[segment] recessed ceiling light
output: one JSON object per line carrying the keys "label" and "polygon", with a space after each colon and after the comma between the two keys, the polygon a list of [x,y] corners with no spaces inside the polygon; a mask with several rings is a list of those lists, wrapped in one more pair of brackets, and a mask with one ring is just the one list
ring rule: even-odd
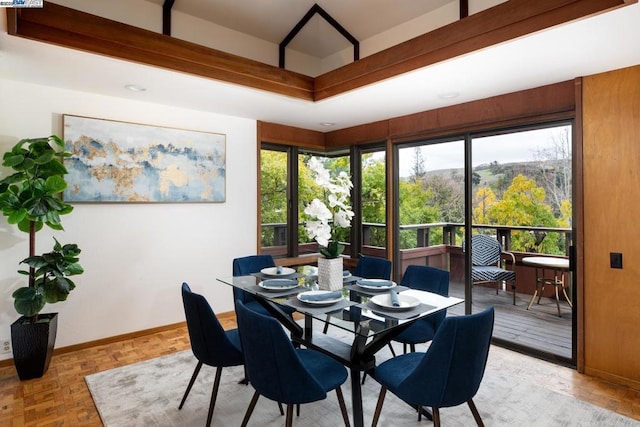
{"label": "recessed ceiling light", "polygon": [[128,90],[136,92],[143,92],[147,90],[146,88],[138,85],[132,84],[128,84],[124,87]]}
{"label": "recessed ceiling light", "polygon": [[439,98],[444,99],[450,99],[457,98],[460,94],[457,92],[448,92],[446,93],[442,93],[438,95]]}
{"label": "recessed ceiling light", "polygon": [[319,123],[323,126],[330,127],[330,126],[334,126],[335,124],[336,123],[328,122],[321,122],[323,123]]}

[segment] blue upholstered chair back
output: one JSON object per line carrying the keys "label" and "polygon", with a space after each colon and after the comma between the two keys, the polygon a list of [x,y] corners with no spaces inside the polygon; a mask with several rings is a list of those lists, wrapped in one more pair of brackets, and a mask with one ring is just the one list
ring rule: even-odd
{"label": "blue upholstered chair back", "polygon": [[478,391],[486,365],[494,323],[494,308],[490,307],[480,313],[462,316],[451,316],[446,318],[438,330],[423,359],[413,372],[402,382],[394,393],[410,404],[435,407],[439,408],[456,406],[472,399]]}
{"label": "blue upholstered chair back", "polygon": [[368,256],[362,256],[359,260],[353,272],[354,276],[373,279],[384,279],[389,280],[391,276],[392,264],[390,260],[384,258]]}
{"label": "blue upholstered chair back", "polygon": [[314,377],[307,371],[279,322],[272,317],[255,312],[246,306],[240,301],[236,301],[236,308],[238,327],[245,357],[245,366],[249,380],[257,392],[270,399],[278,402],[290,404],[305,403],[326,398],[326,392]]}
{"label": "blue upholstered chair back", "polygon": [[235,366],[242,364],[243,359],[241,350],[232,344],[207,301],[203,296],[192,292],[187,283],[182,283],[182,296],[189,336],[193,353],[197,359],[207,365],[220,367]]}
{"label": "blue upholstered chair back", "polygon": [[[400,284],[414,289],[436,293],[443,296],[449,296],[449,289],[450,275],[449,271],[433,267],[427,266],[409,265],[404,273]],[[425,318],[424,320],[431,322],[436,330],[442,322],[446,316],[446,311],[442,310]]]}
{"label": "blue upholstered chair back", "polygon": [[472,252],[471,259],[472,257],[472,264],[476,266],[496,266],[499,262],[502,249],[501,245],[497,239],[491,236],[478,234],[472,236],[471,240]]}
{"label": "blue upholstered chair back", "polygon": [[[274,267],[275,263],[273,257],[270,255],[254,255],[233,259],[233,276],[244,276],[260,272],[263,268]],[[233,295],[235,301],[239,299],[244,302],[245,302],[254,300],[253,296],[235,287],[233,289]]]}

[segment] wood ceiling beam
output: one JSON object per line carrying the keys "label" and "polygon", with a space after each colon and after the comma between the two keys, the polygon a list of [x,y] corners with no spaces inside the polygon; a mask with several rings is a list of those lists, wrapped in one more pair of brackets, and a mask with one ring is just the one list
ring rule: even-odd
{"label": "wood ceiling beam", "polygon": [[442,27],[319,76],[315,80],[315,100],[321,100],[411,71],[456,57],[558,25],[615,9],[630,4],[628,0],[511,0]]}
{"label": "wood ceiling beam", "polygon": [[45,1],[44,8],[40,9],[31,8],[7,9],[8,34],[116,58],[250,87],[306,100],[313,100],[313,78],[297,73],[238,56],[100,17],[51,3]]}
{"label": "wood ceiling beam", "polygon": [[13,35],[135,62],[254,88],[306,100],[321,100],[392,77],[557,25],[608,11],[637,2],[636,0],[511,0],[501,4],[314,78],[220,51],[47,2],[42,9],[7,9],[8,33]]}

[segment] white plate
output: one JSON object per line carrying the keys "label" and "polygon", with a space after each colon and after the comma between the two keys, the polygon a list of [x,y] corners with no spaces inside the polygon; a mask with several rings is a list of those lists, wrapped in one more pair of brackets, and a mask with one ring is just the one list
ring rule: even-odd
{"label": "white plate", "polygon": [[334,292],[334,291],[319,290],[315,291],[310,291],[299,293],[296,298],[303,303],[306,304],[320,306],[325,306],[333,304],[339,302],[344,298],[342,296],[338,298],[318,301],[313,301],[305,300],[300,297],[303,295],[317,295]]}
{"label": "white plate", "polygon": [[281,267],[281,271],[282,272],[278,273],[278,267],[267,267],[269,268],[264,268],[260,271],[265,275],[273,277],[286,277],[292,275],[296,273],[296,270],[292,268],[285,267]]}
{"label": "white plate", "polygon": [[392,284],[388,286],[380,286],[370,285],[360,284],[359,281],[356,281],[356,284],[361,287],[365,289],[374,290],[383,290],[390,289],[397,286],[395,282],[383,279],[362,279],[364,280],[372,282],[389,282]]}
{"label": "white plate", "polygon": [[391,310],[408,310],[419,305],[421,301],[414,297],[406,295],[398,294],[398,299],[401,305],[397,307],[392,305],[391,299],[389,294],[383,294],[381,295],[376,295],[370,299],[374,304],[386,309]]}
{"label": "white plate", "polygon": [[[277,285],[279,286],[269,286],[269,284],[264,283],[269,281],[267,279],[266,281],[262,281],[258,283],[258,286],[266,290],[271,291],[283,291],[293,289],[299,286],[299,284],[296,280],[296,283],[294,284],[283,286]],[[268,279],[271,280],[279,280],[277,279]]]}

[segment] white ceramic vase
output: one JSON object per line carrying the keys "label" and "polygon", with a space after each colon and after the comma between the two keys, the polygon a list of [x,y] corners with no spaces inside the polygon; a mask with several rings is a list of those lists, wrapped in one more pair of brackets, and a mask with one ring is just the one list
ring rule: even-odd
{"label": "white ceramic vase", "polygon": [[329,259],[322,257],[318,258],[318,287],[322,290],[332,290],[330,291],[341,290],[343,287],[343,259],[340,257]]}

